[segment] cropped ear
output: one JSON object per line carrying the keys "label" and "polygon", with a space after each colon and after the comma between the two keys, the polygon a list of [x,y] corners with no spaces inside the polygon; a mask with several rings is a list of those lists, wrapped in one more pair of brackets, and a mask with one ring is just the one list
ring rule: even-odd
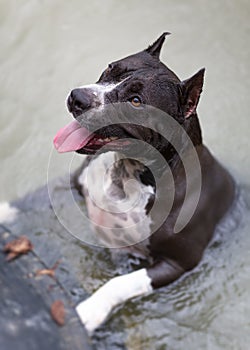
{"label": "cropped ear", "polygon": [[165,40],[166,35],[170,35],[172,33],[166,32],[164,32],[156,41],[145,50],[147,52],[153,56],[159,59],[161,49],[163,44]]}
{"label": "cropped ear", "polygon": [[183,81],[180,83],[182,95],[182,100],[184,113],[184,117],[187,118],[196,113],[196,110],[202,90],[204,79],[205,68],[203,68],[195,74],[195,75],[188,79]]}

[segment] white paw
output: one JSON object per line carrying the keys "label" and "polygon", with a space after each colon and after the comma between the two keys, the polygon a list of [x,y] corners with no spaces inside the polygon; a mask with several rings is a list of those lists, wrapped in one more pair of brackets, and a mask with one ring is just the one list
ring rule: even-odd
{"label": "white paw", "polygon": [[99,289],[88,299],[77,305],[76,310],[82,322],[90,334],[105,320],[114,307],[133,297],[145,294],[152,291],[151,280],[148,276],[146,269],[142,269],[126,275],[116,277],[110,280]]}
{"label": "white paw", "polygon": [[93,296],[77,305],[76,310],[81,320],[89,334],[92,334],[95,329],[102,324],[102,323],[106,318],[110,312],[111,311],[111,307],[110,307],[108,302],[104,300],[99,299],[97,296],[93,295]]}

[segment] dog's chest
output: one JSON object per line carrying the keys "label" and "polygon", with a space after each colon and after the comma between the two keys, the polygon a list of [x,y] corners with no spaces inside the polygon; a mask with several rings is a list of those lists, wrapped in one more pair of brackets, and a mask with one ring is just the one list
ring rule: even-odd
{"label": "dog's chest", "polygon": [[108,152],[100,155],[91,161],[88,166],[84,169],[78,180],[82,188],[85,197],[89,217],[96,233],[103,243],[111,247],[121,247],[133,245],[149,237],[151,220],[147,213],[147,206],[154,196],[154,190],[152,186],[143,184],[140,180],[140,175],[143,171],[143,166],[138,162],[128,159],[122,159],[122,156],[114,152]]}

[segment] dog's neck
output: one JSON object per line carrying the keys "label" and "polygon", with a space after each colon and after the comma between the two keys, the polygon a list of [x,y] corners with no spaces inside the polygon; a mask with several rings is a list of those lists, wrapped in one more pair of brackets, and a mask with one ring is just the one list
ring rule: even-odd
{"label": "dog's neck", "polygon": [[183,149],[176,150],[174,146],[169,142],[166,147],[163,147],[160,151],[165,160],[165,168],[156,160],[155,161],[154,152],[151,157],[150,151],[147,153],[145,158],[141,157],[140,161],[142,164],[149,165],[153,169],[155,174],[160,177],[163,172],[166,168],[170,168],[172,172],[181,162],[180,156],[184,157],[186,152],[189,152],[190,147],[192,148],[196,148],[202,145],[202,134],[200,125],[198,117],[196,113],[184,121],[183,125],[183,129],[190,139],[188,143],[183,145]]}

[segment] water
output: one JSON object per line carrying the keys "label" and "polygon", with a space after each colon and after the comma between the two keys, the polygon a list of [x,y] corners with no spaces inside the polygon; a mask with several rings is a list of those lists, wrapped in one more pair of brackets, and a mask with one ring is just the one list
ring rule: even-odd
{"label": "water", "polygon": [[[65,109],[64,100],[69,90],[75,86],[94,82],[109,62],[147,47],[163,30],[174,33],[166,40],[161,59],[184,80],[202,67],[206,67],[206,81],[198,110],[203,130],[204,140],[210,149],[232,173],[240,185],[241,197],[236,208],[218,234],[217,238],[206,253],[199,267],[176,283],[157,292],[153,295],[128,302],[125,307],[116,311],[108,323],[114,330],[113,334],[101,330],[94,339],[99,349],[112,349],[123,343],[129,349],[219,349],[248,350],[250,342],[250,293],[250,254],[249,216],[250,196],[249,118],[248,95],[250,88],[249,70],[250,52],[248,45],[250,30],[249,18],[250,4],[246,0],[211,2],[200,0],[181,1],[167,0],[135,2],[131,0],[125,2],[112,0],[84,2],[80,0],[69,1],[27,0],[12,1],[2,0],[0,4],[1,32],[1,53],[0,64],[1,80],[0,156],[1,162],[0,185],[0,200],[9,200],[20,197],[46,182],[49,155],[52,147],[52,139],[58,128],[66,124],[70,119]],[[107,252],[94,252],[88,248],[83,248],[78,268],[85,288],[90,292],[114,274],[119,269],[112,264]],[[55,165],[52,170],[55,177],[67,171],[68,163],[63,166],[60,160],[60,168]],[[92,264],[93,257],[98,259],[95,268]]]}

